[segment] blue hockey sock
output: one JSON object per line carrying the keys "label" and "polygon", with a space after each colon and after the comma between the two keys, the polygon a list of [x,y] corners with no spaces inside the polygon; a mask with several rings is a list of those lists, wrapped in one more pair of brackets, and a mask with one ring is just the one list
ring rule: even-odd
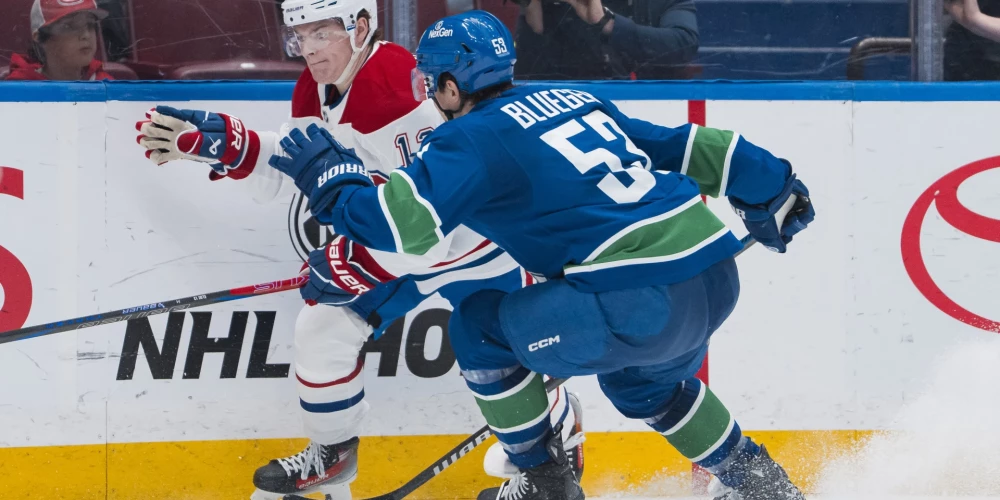
{"label": "blue hockey sock", "polygon": [[715,475],[728,487],[741,483],[744,468],[737,465],[760,453],[759,446],[745,436],[731,414],[708,387],[695,378],[690,378],[681,383],[666,411],[644,421],[659,432],[683,455]]}
{"label": "blue hockey sock", "polygon": [[535,467],[549,461],[550,457],[545,447],[548,440],[553,434],[550,421],[548,399],[544,386],[542,376],[523,367],[517,366],[499,370],[470,370],[462,372],[487,422],[508,455],[512,463],[522,469]]}

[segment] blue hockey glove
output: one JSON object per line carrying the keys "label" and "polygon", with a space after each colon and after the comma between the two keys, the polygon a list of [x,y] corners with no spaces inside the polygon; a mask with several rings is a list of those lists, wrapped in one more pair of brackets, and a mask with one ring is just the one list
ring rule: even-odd
{"label": "blue hockey glove", "polygon": [[271,166],[292,178],[297,186],[309,200],[309,206],[312,213],[317,213],[331,204],[343,187],[351,185],[374,186],[373,182],[359,157],[355,153],[353,149],[346,148],[334,139],[326,129],[312,123],[306,130],[306,135],[297,129],[293,129],[288,136],[280,140],[286,156],[273,155],[268,162]]}
{"label": "blue hockey glove", "polygon": [[310,306],[319,303],[333,305],[345,305],[351,303],[359,296],[376,288],[381,281],[352,259],[353,244],[347,238],[338,235],[327,246],[310,252],[308,261],[303,267],[303,273],[308,269],[309,281],[299,290],[302,297]]}
{"label": "blue hockey glove", "polygon": [[196,110],[177,109],[167,106],[158,106],[146,114],[146,120],[137,123],[136,128],[142,133],[137,139],[138,143],[147,149],[146,156],[156,164],[161,165],[171,160],[184,159],[208,163],[213,170],[210,174],[212,181],[226,176],[236,179],[247,177],[254,168],[260,149],[260,140],[256,133],[246,128],[240,119],[225,114]]}
{"label": "blue hockey glove", "polygon": [[806,186],[792,174],[788,179],[781,193],[767,204],[753,205],[745,203],[733,197],[728,198],[734,210],[742,219],[751,236],[770,250],[780,253],[786,252],[788,243],[792,241],[794,235],[806,228],[814,219],[815,213]]}

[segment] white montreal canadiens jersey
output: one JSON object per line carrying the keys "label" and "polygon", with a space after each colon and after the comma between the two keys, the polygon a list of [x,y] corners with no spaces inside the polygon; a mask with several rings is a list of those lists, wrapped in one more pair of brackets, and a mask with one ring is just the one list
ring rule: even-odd
{"label": "white montreal canadiens jersey", "polygon": [[[354,149],[378,184],[385,182],[389,173],[401,166],[409,165],[413,156],[433,130],[444,120],[432,101],[416,102],[412,96],[411,73],[415,66],[415,59],[406,49],[391,43],[379,42],[344,96],[331,95],[331,86],[316,83],[307,68],[296,84],[292,101],[292,118],[279,133],[261,133],[261,153],[255,169],[245,180],[251,187],[258,202],[265,203],[295,192],[292,180],[266,164],[271,155],[281,151],[279,140],[292,128],[304,128],[311,123],[322,123],[341,144]],[[409,274],[422,294],[429,295],[445,285],[459,281],[491,279],[518,269],[516,262],[494,244],[464,226],[459,226],[425,255],[417,256],[363,249],[391,279]],[[529,284],[533,278],[525,274],[524,279]]]}

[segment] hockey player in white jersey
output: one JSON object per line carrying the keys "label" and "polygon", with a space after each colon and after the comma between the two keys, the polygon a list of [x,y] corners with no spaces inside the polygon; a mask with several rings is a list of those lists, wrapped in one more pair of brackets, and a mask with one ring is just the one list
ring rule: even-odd
{"label": "hockey player in white jersey", "polygon": [[[137,125],[147,157],[158,165],[174,160],[191,160],[211,164],[210,179],[228,178],[245,184],[258,202],[268,202],[296,191],[292,181],[266,163],[272,154],[282,154],[279,138],[292,128],[320,122],[342,143],[353,148],[379,176],[408,163],[424,138],[444,120],[432,101],[418,103],[412,99],[411,76],[416,60],[403,47],[379,40],[376,0],[286,0],[282,5],[289,54],[303,56],[308,65],[292,92],[292,118],[280,133],[249,130],[238,118],[219,113],[158,107]],[[292,498],[321,491],[329,500],[350,498],[349,484],[357,474],[358,434],[369,405],[364,401],[361,348],[375,328],[375,335],[436,291],[454,304],[470,293],[484,288],[515,289],[532,283],[534,279],[493,243],[461,227],[424,256],[416,257],[370,250],[338,237],[329,245],[326,261],[309,263],[314,269],[324,267],[329,283],[310,283],[324,303],[302,308],[295,325],[295,372],[305,433],[311,441],[305,450],[290,457],[273,460],[256,471],[254,499]],[[581,434],[576,397],[560,388],[549,409],[553,424],[564,423],[570,456],[582,472]],[[516,469],[498,448],[488,453],[487,472],[499,474]],[[343,291],[339,300],[328,300],[330,287]],[[328,272],[335,265],[347,275]],[[544,443],[523,443],[527,446],[544,447]]]}

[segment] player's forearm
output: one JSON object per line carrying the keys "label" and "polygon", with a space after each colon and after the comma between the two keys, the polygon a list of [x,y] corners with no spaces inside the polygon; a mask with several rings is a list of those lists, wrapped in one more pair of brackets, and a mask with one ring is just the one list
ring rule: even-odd
{"label": "player's forearm", "polygon": [[649,153],[655,169],[678,172],[691,178],[698,184],[701,194],[713,197],[734,196],[748,203],[761,203],[771,199],[779,194],[790,172],[788,165],[764,149],[749,142],[735,132],[689,124],[675,128],[663,127],[631,118],[627,123],[629,134],[638,147]]}
{"label": "player's forearm", "polygon": [[[367,248],[387,252],[406,253],[420,255],[428,252],[433,245],[418,245],[417,243],[427,241],[427,237],[412,220],[404,219],[402,213],[393,207],[394,202],[379,194],[380,189],[375,187],[345,186],[339,191],[334,202],[326,208],[312,211],[314,216],[321,224],[332,226],[334,231]],[[433,229],[430,236],[434,238]]]}
{"label": "player's forearm", "polygon": [[372,227],[371,221],[377,218],[384,221],[385,217],[382,215],[375,187],[349,186],[342,187],[333,203],[322,209],[312,208],[313,215],[320,224],[331,226],[335,233],[343,235],[351,240],[368,248],[385,251],[395,251],[394,240],[390,231],[379,231]]}
{"label": "player's forearm", "polygon": [[260,144],[260,154],[250,174],[241,182],[248,188],[254,200],[261,204],[270,202],[285,193],[289,194],[294,191],[294,185],[290,182],[285,182],[285,175],[268,165],[268,159],[275,154],[281,154],[281,148],[279,142],[280,138],[279,134],[272,132],[259,132]]}
{"label": "player's forearm", "polygon": [[729,167],[726,189],[724,194],[729,197],[734,197],[751,204],[761,204],[769,202],[780,194],[788,178],[792,173],[791,165],[786,161],[778,158],[764,148],[759,147],[740,137],[733,152]]}
{"label": "player's forearm", "polygon": [[750,204],[763,203],[772,199],[780,193],[791,171],[789,166],[766,150],[751,143],[735,132],[687,124],[687,140],[680,172],[694,179],[699,185],[702,194],[713,197],[732,196]]}

